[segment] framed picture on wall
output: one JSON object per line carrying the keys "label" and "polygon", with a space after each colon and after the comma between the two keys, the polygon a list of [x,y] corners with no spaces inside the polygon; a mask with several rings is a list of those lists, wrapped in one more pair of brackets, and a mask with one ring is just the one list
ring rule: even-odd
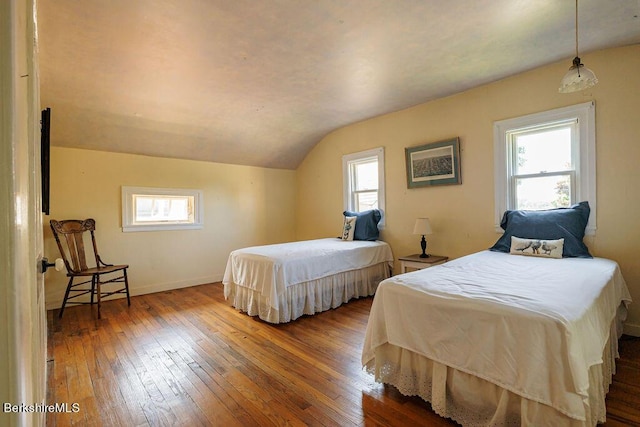
{"label": "framed picture on wall", "polygon": [[459,137],[446,140],[413,147],[405,148],[407,179],[407,187],[412,188],[441,185],[461,184],[460,165],[460,154]]}

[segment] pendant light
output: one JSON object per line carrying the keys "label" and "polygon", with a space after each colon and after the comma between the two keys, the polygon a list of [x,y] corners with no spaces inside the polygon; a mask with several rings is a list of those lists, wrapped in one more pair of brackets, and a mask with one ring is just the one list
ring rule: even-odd
{"label": "pendant light", "polygon": [[597,84],[598,80],[594,73],[583,65],[578,55],[578,0],[576,0],[575,12],[576,10],[575,21],[576,45],[576,55],[570,68],[561,81],[559,89],[559,93],[569,93],[579,91],[593,86]]}

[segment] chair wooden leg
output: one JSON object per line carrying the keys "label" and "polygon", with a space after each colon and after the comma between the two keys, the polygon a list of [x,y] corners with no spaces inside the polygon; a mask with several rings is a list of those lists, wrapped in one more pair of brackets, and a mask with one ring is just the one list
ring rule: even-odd
{"label": "chair wooden leg", "polygon": [[91,306],[93,306],[94,302],[95,289],[96,281],[96,277],[94,274],[92,277],[91,283],[90,302]]}
{"label": "chair wooden leg", "polygon": [[128,305],[129,307],[131,304],[130,299],[129,286],[128,284],[127,269],[123,270],[124,274],[124,278],[126,293]]}
{"label": "chair wooden leg", "polygon": [[97,295],[96,293],[97,299],[97,303],[98,319],[101,319],[101,280],[99,275],[97,275],[96,279]]}
{"label": "chair wooden leg", "polygon": [[69,295],[73,282],[74,277],[70,277],[65,293],[64,297],[59,313],[59,318],[62,318],[63,313],[66,303],[68,299]]}

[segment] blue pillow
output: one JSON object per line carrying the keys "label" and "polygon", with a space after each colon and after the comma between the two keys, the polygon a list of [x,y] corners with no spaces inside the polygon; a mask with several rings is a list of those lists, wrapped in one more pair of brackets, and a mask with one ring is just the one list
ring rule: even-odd
{"label": "blue pillow", "polygon": [[500,226],[506,231],[489,250],[510,253],[511,236],[527,239],[550,240],[564,239],[563,257],[570,257],[593,258],[583,240],[590,213],[589,203],[585,201],[567,208],[562,208],[538,211],[516,210],[505,210]]}
{"label": "blue pillow", "polygon": [[350,217],[356,216],[357,218],[355,226],[355,230],[353,240],[359,240],[374,241],[379,239],[379,233],[378,224],[381,219],[382,215],[380,211],[375,209],[361,212],[356,212],[344,211],[342,215]]}

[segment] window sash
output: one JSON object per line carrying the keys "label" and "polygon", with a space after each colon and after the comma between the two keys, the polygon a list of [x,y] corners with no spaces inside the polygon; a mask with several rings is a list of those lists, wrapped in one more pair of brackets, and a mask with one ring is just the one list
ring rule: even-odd
{"label": "window sash", "polygon": [[[531,174],[516,175],[511,177],[511,190],[514,195],[513,202],[514,204],[512,209],[527,209],[531,210],[542,209],[550,209],[560,207],[567,207],[578,202],[575,199],[575,175],[574,171],[565,171],[565,172]],[[567,203],[555,203],[558,199],[549,198],[549,203],[538,203],[538,207],[528,206],[524,205],[525,200],[535,199],[535,197],[525,198],[527,197],[519,197],[518,184],[543,178],[552,178],[555,177],[561,178],[566,177],[569,182],[568,191],[569,193]],[[561,197],[559,194],[557,197]]]}
{"label": "window sash", "polygon": [[357,212],[360,212],[372,209],[378,209],[378,189],[374,190],[369,190],[355,191],[352,193],[354,210]]}
{"label": "window sash", "polygon": [[[366,186],[362,184],[363,180],[359,173],[360,169],[358,166],[373,164],[377,167],[377,157],[369,157],[350,162],[349,173],[350,171],[351,202],[352,210],[357,212],[377,208],[378,180],[376,175],[376,181],[374,186]],[[372,194],[376,202],[367,204],[365,201],[367,196]]]}
{"label": "window sash", "polygon": [[122,186],[122,232],[173,230],[186,229],[201,229],[203,225],[203,194],[202,190],[140,187]]}
{"label": "window sash", "polygon": [[[187,223],[191,224],[195,222],[194,212],[195,196],[189,196],[148,195],[147,194],[139,195],[134,193],[133,198],[134,207],[133,224],[152,224],[175,223]],[[144,204],[150,203],[149,211],[147,214]]]}
{"label": "window sash", "polygon": [[559,172],[563,171],[576,170],[577,165],[579,165],[579,144],[577,123],[577,119],[571,119],[558,122],[548,123],[542,123],[536,126],[531,126],[524,129],[516,129],[507,131],[507,138],[511,164],[508,170],[508,175],[525,175],[526,173],[520,173],[519,158],[519,154],[518,150],[519,144],[519,138],[529,136],[542,135],[555,130],[569,130],[570,166],[563,168],[553,168],[551,163],[546,164],[544,172]]}
{"label": "window sash", "polygon": [[[377,192],[379,185],[379,180],[377,174],[377,166],[378,160],[377,156],[375,157],[367,158],[355,161],[350,162],[351,186],[352,192],[365,191],[372,190]],[[374,185],[365,185],[366,181],[364,179],[360,179],[360,174],[358,173],[361,169],[358,167],[367,165],[376,165],[376,179]]]}

